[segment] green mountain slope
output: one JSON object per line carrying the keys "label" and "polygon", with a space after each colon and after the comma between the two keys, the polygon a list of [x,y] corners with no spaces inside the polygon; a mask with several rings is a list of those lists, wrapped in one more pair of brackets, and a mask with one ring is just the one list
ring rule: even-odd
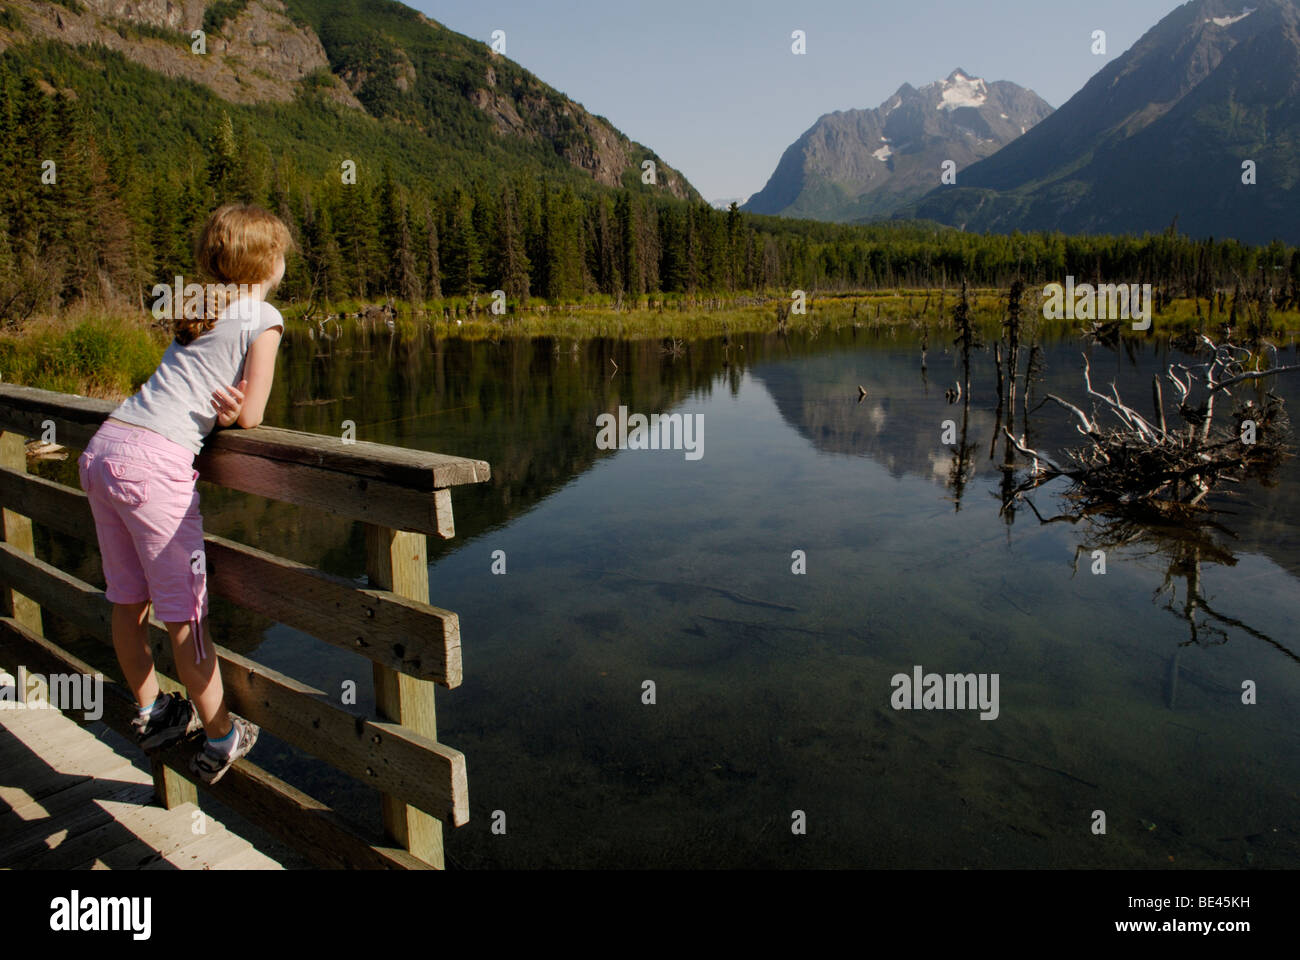
{"label": "green mountain slope", "polygon": [[[275,150],[291,134],[295,159],[312,174],[332,169],[341,153],[393,164],[398,175],[461,176],[474,169],[526,171],[611,186],[639,184],[644,160],[653,160],[660,190],[676,198],[700,199],[688,182],[657,155],[483,43],[457,33],[392,0],[186,0],[161,4],[147,0],[66,0],[62,3],[3,0],[0,6],[0,50],[10,52],[21,64],[62,71],[54,84],[85,91],[100,76],[95,105],[128,129],[160,122],[155,141],[168,139],[166,146],[141,140],[144,158],[194,142],[193,136],[174,139],[179,133],[203,130],[223,107]],[[205,29],[205,53],[194,53],[192,30]],[[68,47],[62,54],[42,40]]]}

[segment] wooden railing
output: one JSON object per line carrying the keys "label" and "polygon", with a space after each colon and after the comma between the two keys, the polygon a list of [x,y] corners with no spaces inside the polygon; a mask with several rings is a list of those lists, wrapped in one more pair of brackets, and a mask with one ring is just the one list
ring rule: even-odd
{"label": "wooden railing", "polygon": [[[486,462],[268,427],[214,432],[195,464],[201,479],[235,490],[317,509],[365,523],[368,587],[222,537],[205,536],[209,592],[372,661],[377,717],[361,716],[338,705],[321,691],[215,644],[229,707],[273,735],[380,791],[385,837],[371,836],[320,802],[244,759],[205,791],[322,866],[412,869],[444,866],[442,825],[460,826],[469,818],[464,754],[437,742],[434,684],[452,688],[462,682],[458,615],[430,605],[425,535],[454,536],[450,487],[490,479]],[[0,663],[51,674],[104,672],[43,637],[42,608],[105,643],[111,659],[111,606],[103,592],[35,556],[32,523],[81,539],[98,558],[94,523],[83,491],[28,474],[24,438],[49,437],[66,448],[83,449],[115,403],[0,383],[0,503],[3,507],[3,541],[0,548]],[[198,798],[188,761],[199,746],[193,741],[172,747],[152,757],[158,799],[167,808]],[[105,682],[104,722],[129,737],[135,702],[125,689]],[[179,691],[167,631],[151,616],[150,639],[162,689]]]}

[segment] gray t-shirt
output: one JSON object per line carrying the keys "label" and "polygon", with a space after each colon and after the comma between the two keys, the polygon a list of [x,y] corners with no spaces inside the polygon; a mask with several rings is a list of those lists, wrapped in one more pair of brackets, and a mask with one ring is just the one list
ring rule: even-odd
{"label": "gray t-shirt", "polygon": [[283,328],[283,320],[278,310],[263,300],[241,299],[231,303],[219,315],[213,327],[184,347],[173,340],[166,350],[157,370],[139,391],[116,408],[110,416],[125,422],[148,428],[197,454],[201,452],[202,442],[216,424],[217,412],[212,403],[212,392],[220,387],[227,390],[242,379],[248,346],[263,332],[273,327]]}

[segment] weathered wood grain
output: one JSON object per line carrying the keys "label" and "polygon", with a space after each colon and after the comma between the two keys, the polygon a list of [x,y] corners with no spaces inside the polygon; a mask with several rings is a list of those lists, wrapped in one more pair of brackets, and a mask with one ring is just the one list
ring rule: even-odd
{"label": "weathered wood grain", "polygon": [[[326,699],[322,692],[213,643],[220,666],[228,706],[238,714],[366,784],[396,796],[432,816],[459,825],[469,820],[464,755],[399,721],[371,720],[348,712]],[[111,645],[111,606],[101,590],[0,542],[0,581],[32,595],[77,627]],[[173,679],[176,674],[170,639],[164,626],[151,617],[148,637],[160,678]],[[431,692],[433,684],[407,677],[407,682],[425,685]],[[409,717],[418,723],[418,714]]]}
{"label": "weathered wood grain", "polygon": [[[428,569],[425,536],[368,524],[366,529],[367,575],[373,584],[420,601],[428,598]],[[372,668],[377,711],[383,717],[417,731],[435,741],[437,736],[434,687],[431,683],[400,674],[376,663]],[[381,796],[382,814],[386,832],[398,843],[414,855],[440,869],[444,866],[443,824],[405,803],[400,796],[385,793]],[[468,818],[468,804],[466,792],[459,794],[465,803],[464,813]],[[457,772],[464,776],[463,764]]]}
{"label": "weathered wood grain", "polygon": [[[397,869],[428,869],[429,865],[403,850],[368,837],[362,829],[346,821],[326,805],[272,775],[246,759],[238,762],[217,784],[199,786],[239,814],[296,848],[318,865],[326,868]],[[46,673],[66,672],[95,673],[94,668],[41,637],[36,636],[9,617],[0,617],[0,654]],[[124,736],[131,737],[130,719],[136,709],[130,695],[119,685],[105,682],[104,723]],[[176,769],[188,772],[188,760],[201,746],[196,742],[175,745],[161,752],[163,760]],[[70,719],[79,720],[81,715],[73,714]]]}
{"label": "weathered wood grain", "polygon": [[[392,485],[425,492],[463,484],[483,482],[490,479],[490,466],[485,461],[364,441],[345,442],[343,438],[265,426],[249,429],[216,430],[204,446],[212,452],[240,454],[387,481]],[[31,437],[42,435],[44,421],[53,421],[56,441],[81,450],[117,404],[111,401],[77,396],[12,384],[0,384],[0,427]]]}
{"label": "weathered wood grain", "polygon": [[[22,514],[11,509],[6,500],[6,507],[0,511],[0,531],[5,542],[30,554],[34,554],[34,544],[31,520]],[[9,589],[0,590],[0,612],[11,615],[36,633],[42,633],[41,611],[38,604],[30,598]],[[9,431],[0,432],[0,466],[15,472],[26,474],[25,442],[22,435]]]}
{"label": "weathered wood grain", "polygon": [[[395,670],[451,688],[461,684],[462,673],[459,619],[455,613],[372,587],[366,588],[316,569],[225,538],[207,534],[205,540],[209,571],[209,590],[237,604]],[[97,549],[92,516],[86,495],[80,490],[0,466],[0,500],[42,525],[85,541],[93,549]]]}

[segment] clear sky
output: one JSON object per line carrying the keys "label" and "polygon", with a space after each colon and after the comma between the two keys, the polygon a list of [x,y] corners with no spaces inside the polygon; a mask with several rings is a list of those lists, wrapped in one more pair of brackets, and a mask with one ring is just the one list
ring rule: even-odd
{"label": "clear sky", "polygon": [[[917,86],[943,78],[958,67],[987,80],[1010,80],[1033,90],[1058,108],[1108,61],[1120,55],[1178,3],[1173,0],[1000,0],[974,4],[966,0],[594,0],[409,0],[408,4],[457,32],[489,42],[494,29],[506,31],[506,55],[655,152],[685,175],[707,199],[746,198],[763,187],[784,150],[825,112],[878,106],[906,81]],[[807,55],[793,55],[791,33],[798,28],[807,34]],[[1092,54],[1092,32],[1106,30],[1106,55]]]}

